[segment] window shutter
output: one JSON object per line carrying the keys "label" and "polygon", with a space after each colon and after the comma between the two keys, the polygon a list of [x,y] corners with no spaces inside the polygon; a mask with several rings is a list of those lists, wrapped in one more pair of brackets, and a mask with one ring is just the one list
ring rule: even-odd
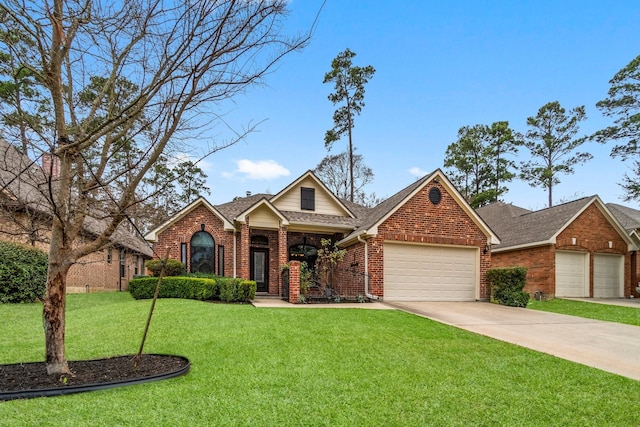
{"label": "window shutter", "polygon": [[301,210],[315,210],[315,188],[309,188],[301,187]]}

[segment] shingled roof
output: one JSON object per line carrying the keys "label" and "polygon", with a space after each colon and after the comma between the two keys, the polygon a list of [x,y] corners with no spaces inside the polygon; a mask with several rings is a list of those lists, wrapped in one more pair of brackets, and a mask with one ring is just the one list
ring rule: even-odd
{"label": "shingled roof", "polygon": [[[496,202],[476,209],[476,211],[500,237],[501,243],[493,247],[494,251],[506,250],[516,247],[541,245],[553,243],[556,236],[565,228],[589,205],[597,202],[603,209],[608,210],[597,196],[591,196],[536,211],[532,211],[502,202]],[[615,222],[615,218],[611,214],[611,220]],[[627,233],[623,233],[626,239],[628,239]]]}
{"label": "shingled roof", "polygon": [[[405,202],[414,193],[433,179],[439,179],[460,202],[468,208],[468,214],[487,234],[493,243],[498,243],[496,235],[487,225],[464,201],[455,188],[438,168],[433,172],[414,182],[374,207],[370,208],[351,202],[336,198],[331,194],[337,202],[341,203],[348,215],[341,216],[301,211],[279,211],[278,214],[291,224],[340,229],[347,232],[347,236],[340,241],[348,244],[364,233],[375,232],[376,227]],[[283,195],[285,191],[293,187],[292,183],[282,191],[275,195],[261,193],[237,198],[230,202],[218,205],[211,205],[202,197],[183,209],[179,213],[164,224],[149,232],[146,237],[148,241],[155,241],[162,231],[196,207],[202,204],[206,206],[231,225],[237,220],[242,220],[242,216],[253,208],[263,203],[270,205]],[[313,175],[312,179],[318,181],[330,194],[330,190]],[[309,171],[295,181],[294,184],[313,172]]]}
{"label": "shingled roof", "polygon": [[629,207],[617,204],[611,203],[607,203],[607,206],[612,213],[626,230],[630,232],[640,229],[640,211]]}
{"label": "shingled roof", "polygon": [[[8,203],[3,203],[3,208],[26,209],[41,214],[45,219],[50,219],[52,214],[51,206],[41,190],[42,186],[48,185],[47,175],[39,164],[20,152],[12,145],[0,137],[0,187],[2,199]],[[112,243],[149,257],[153,256],[153,251],[144,240],[127,230],[124,224],[120,224],[111,237]],[[107,226],[107,219],[99,219],[97,215],[86,217],[83,226],[83,232],[87,235],[99,235]]]}

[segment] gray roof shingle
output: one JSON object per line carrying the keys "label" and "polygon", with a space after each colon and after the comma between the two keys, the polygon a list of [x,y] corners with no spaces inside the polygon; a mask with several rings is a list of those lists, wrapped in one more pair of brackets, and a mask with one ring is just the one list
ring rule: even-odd
{"label": "gray roof shingle", "polygon": [[597,196],[592,196],[537,211],[532,211],[501,202],[495,202],[491,204],[477,209],[478,215],[497,233],[502,243],[494,246],[495,250],[547,241],[564,228],[572,218],[576,215]]}
{"label": "gray roof shingle", "polygon": [[640,211],[629,207],[617,204],[611,203],[607,203],[607,207],[625,229],[629,232],[640,229]]}

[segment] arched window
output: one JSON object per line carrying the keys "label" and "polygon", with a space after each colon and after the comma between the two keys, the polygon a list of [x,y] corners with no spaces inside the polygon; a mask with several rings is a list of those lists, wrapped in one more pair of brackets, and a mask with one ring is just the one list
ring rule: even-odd
{"label": "arched window", "polygon": [[191,248],[190,255],[190,272],[194,273],[198,272],[203,273],[214,273],[215,258],[214,257],[214,239],[210,234],[204,231],[199,231],[192,236],[190,244]]}
{"label": "arched window", "polygon": [[318,255],[318,249],[314,246],[306,244],[299,244],[290,246],[289,251],[289,260],[295,260],[307,263],[308,267],[312,269],[315,267],[315,263]]}

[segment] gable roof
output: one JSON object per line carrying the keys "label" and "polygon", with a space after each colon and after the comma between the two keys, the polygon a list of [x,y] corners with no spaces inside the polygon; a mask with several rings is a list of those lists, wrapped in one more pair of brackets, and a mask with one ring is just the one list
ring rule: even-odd
{"label": "gable roof", "polygon": [[[229,231],[234,229],[233,225],[225,215],[218,209],[212,205],[203,197],[200,197],[188,205],[162,224],[147,233],[145,239],[150,242],[156,242],[158,234],[159,234],[167,228],[184,217],[195,209],[200,206],[204,206],[220,219],[221,219],[224,225],[224,229]],[[242,201],[242,205],[246,204],[246,197]]]}
{"label": "gable roof", "polygon": [[234,221],[245,221],[245,217],[261,207],[265,207],[277,217],[284,225],[288,225],[288,219],[279,211],[273,205],[267,198],[263,196],[263,197],[253,204],[248,208],[239,213],[238,216],[234,217]]}
{"label": "gable roof", "polygon": [[434,171],[401,190],[372,209],[368,213],[356,230],[338,243],[340,245],[348,244],[362,236],[371,236],[377,234],[377,227],[405,204],[410,199],[432,181],[440,182],[453,197],[461,207],[487,237],[492,244],[500,243],[498,237],[481,217],[475,212],[440,169]]}
{"label": "gable roof", "polygon": [[354,214],[341,199],[340,199],[320,180],[317,177],[310,169],[286,187],[271,198],[270,201],[275,204],[277,201],[300,183],[306,179],[310,179],[324,191],[329,197],[333,201],[344,210],[345,213],[352,218],[356,218]]}
{"label": "gable roof", "polygon": [[478,214],[500,235],[501,243],[492,249],[498,252],[503,250],[551,244],[555,244],[556,237],[582,213],[591,205],[596,205],[623,238],[629,245],[633,244],[627,233],[618,221],[607,208],[597,195],[584,198],[536,211],[529,210],[501,202],[495,202],[477,209]]}
{"label": "gable roof", "polygon": [[[39,214],[45,218],[50,219],[52,215],[51,205],[42,192],[42,186],[49,184],[48,176],[42,167],[25,155],[19,152],[16,147],[0,137],[0,196],[4,199],[3,207],[21,209],[26,209]],[[153,256],[153,251],[145,241],[127,230],[125,224],[121,223],[111,236],[110,240],[114,245],[123,247],[149,257]],[[108,226],[106,218],[98,218],[99,214],[95,210],[92,215],[86,215],[83,224],[83,233],[96,236],[102,233]]]}

